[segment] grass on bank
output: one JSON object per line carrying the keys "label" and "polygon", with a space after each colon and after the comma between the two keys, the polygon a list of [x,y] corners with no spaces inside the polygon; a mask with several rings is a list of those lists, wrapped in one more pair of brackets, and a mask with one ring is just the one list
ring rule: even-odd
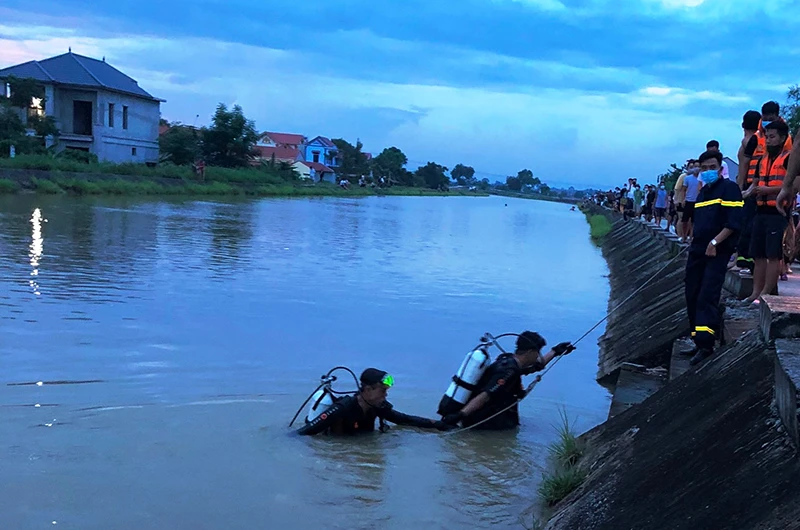
{"label": "grass on bank", "polygon": [[599,240],[605,237],[612,229],[612,224],[605,216],[597,214],[589,216],[588,221],[590,225],[590,232],[592,239]]}
{"label": "grass on bank", "polygon": [[587,477],[587,473],[579,463],[584,454],[585,448],[568,417],[566,412],[563,408],[560,412],[560,424],[556,427],[558,439],[550,445],[549,450],[553,461],[552,470],[544,474],[542,482],[539,487],[538,492],[540,497],[548,507],[554,506],[580,486]]}
{"label": "grass on bank", "polygon": [[7,179],[0,179],[0,194],[11,194],[15,193],[19,190],[20,186],[15,182],[11,180]]}

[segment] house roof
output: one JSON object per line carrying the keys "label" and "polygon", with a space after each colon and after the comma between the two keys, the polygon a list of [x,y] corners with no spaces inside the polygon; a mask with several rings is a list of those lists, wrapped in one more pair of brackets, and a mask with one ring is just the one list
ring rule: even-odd
{"label": "house roof", "polygon": [[319,143],[325,147],[329,148],[336,149],[336,145],[328,138],[322,136],[318,136],[309,142],[309,144],[315,143]]}
{"label": "house roof", "polygon": [[285,133],[267,132],[262,135],[262,137],[267,137],[272,140],[275,144],[282,145],[299,145],[303,144],[306,138],[302,134]]}
{"label": "house roof", "polygon": [[259,152],[258,157],[265,159],[271,159],[274,154],[276,160],[297,161],[300,156],[300,151],[297,149],[285,147],[277,147],[255,146],[255,150]]}
{"label": "house roof", "polygon": [[302,161],[301,163],[312,169],[320,173],[332,173],[335,171],[321,163],[317,162]]}
{"label": "house roof", "polygon": [[32,78],[42,82],[95,88],[116,91],[155,101],[165,101],[156,98],[141,88],[135,80],[105,62],[70,52],[65,54],[39,61],[31,61],[0,70],[0,77],[14,76],[21,78]]}

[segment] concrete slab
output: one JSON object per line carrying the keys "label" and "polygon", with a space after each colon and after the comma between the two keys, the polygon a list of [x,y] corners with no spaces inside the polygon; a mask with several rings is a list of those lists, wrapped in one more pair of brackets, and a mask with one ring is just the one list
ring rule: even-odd
{"label": "concrete slab", "polygon": [[800,447],[800,432],[798,432],[798,397],[798,388],[800,388],[800,339],[778,339],[775,343],[777,356],[775,366],[775,401],[781,420],[791,437],[796,448]]}
{"label": "concrete slab", "polygon": [[669,376],[669,381],[672,381],[684,373],[689,370],[690,366],[689,362],[692,357],[680,354],[682,352],[691,350],[694,346],[694,344],[691,338],[682,338],[674,341],[670,363]]}
{"label": "concrete slab", "polygon": [[648,369],[644,366],[628,363],[624,363],[621,368],[609,413],[609,419],[642,402],[662,388],[666,384],[667,378],[665,369]]}
{"label": "concrete slab", "polygon": [[778,339],[787,339],[800,337],[800,297],[782,296],[774,296],[766,295],[761,297],[762,301],[760,305],[760,324],[763,336],[767,342]]}

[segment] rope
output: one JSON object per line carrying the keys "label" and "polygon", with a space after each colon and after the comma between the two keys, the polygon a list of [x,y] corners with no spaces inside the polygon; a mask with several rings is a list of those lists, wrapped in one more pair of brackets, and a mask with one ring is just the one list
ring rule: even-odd
{"label": "rope", "polygon": [[[525,390],[522,396],[510,405],[489,417],[468,427],[441,433],[443,435],[451,435],[467,431],[487,422],[509,410],[520,403],[535,387],[541,380],[558,362],[565,355],[560,355],[540,374],[538,374]],[[619,304],[610,311],[598,322],[578,339],[571,343],[574,347],[604,322],[616,311],[640,292],[682,255],[689,247],[688,245],[671,259],[658,271]]]}

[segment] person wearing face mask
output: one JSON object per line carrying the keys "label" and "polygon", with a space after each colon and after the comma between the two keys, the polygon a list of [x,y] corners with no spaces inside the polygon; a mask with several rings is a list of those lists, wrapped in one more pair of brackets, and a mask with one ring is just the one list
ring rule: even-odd
{"label": "person wearing face mask", "polygon": [[660,228],[661,224],[661,220],[665,217],[667,204],[667,193],[665,185],[663,182],[661,182],[656,193],[655,206],[655,222]]}
{"label": "person wearing face mask", "polygon": [[753,287],[753,293],[745,299],[744,304],[756,303],[761,295],[772,293],[777,285],[778,277],[781,271],[783,254],[783,238],[788,222],[786,216],[778,208],[778,196],[782,189],[791,151],[786,148],[786,141],[789,134],[788,125],[781,119],[769,123],[765,129],[766,153],[761,159],[758,169],[757,178],[744,194],[756,197],[757,209],[753,224],[750,252],[755,261]]}
{"label": "person wearing face mask", "polygon": [[[540,350],[547,344],[542,336],[532,331],[525,331],[518,336],[515,353],[499,355],[493,363],[488,366],[475,387],[474,397],[458,412],[443,417],[443,422],[456,426],[460,421],[465,428],[476,424],[476,429],[487,430],[503,430],[515,428],[519,423],[518,401],[526,395],[522,383],[522,376],[543,370],[549,362],[558,356],[570,353],[576,348],[569,342],[562,342],[543,355]],[[497,414],[507,408],[504,412]]]}
{"label": "person wearing face mask", "polygon": [[719,302],[729,260],[735,250],[742,219],[743,202],[741,190],[735,182],[722,178],[722,155],[717,151],[707,151],[698,158],[704,187],[698,193],[695,205],[694,232],[687,259],[685,281],[685,293],[690,326],[695,347],[684,354],[693,356],[690,363],[695,365],[712,356],[715,342],[721,332]]}

